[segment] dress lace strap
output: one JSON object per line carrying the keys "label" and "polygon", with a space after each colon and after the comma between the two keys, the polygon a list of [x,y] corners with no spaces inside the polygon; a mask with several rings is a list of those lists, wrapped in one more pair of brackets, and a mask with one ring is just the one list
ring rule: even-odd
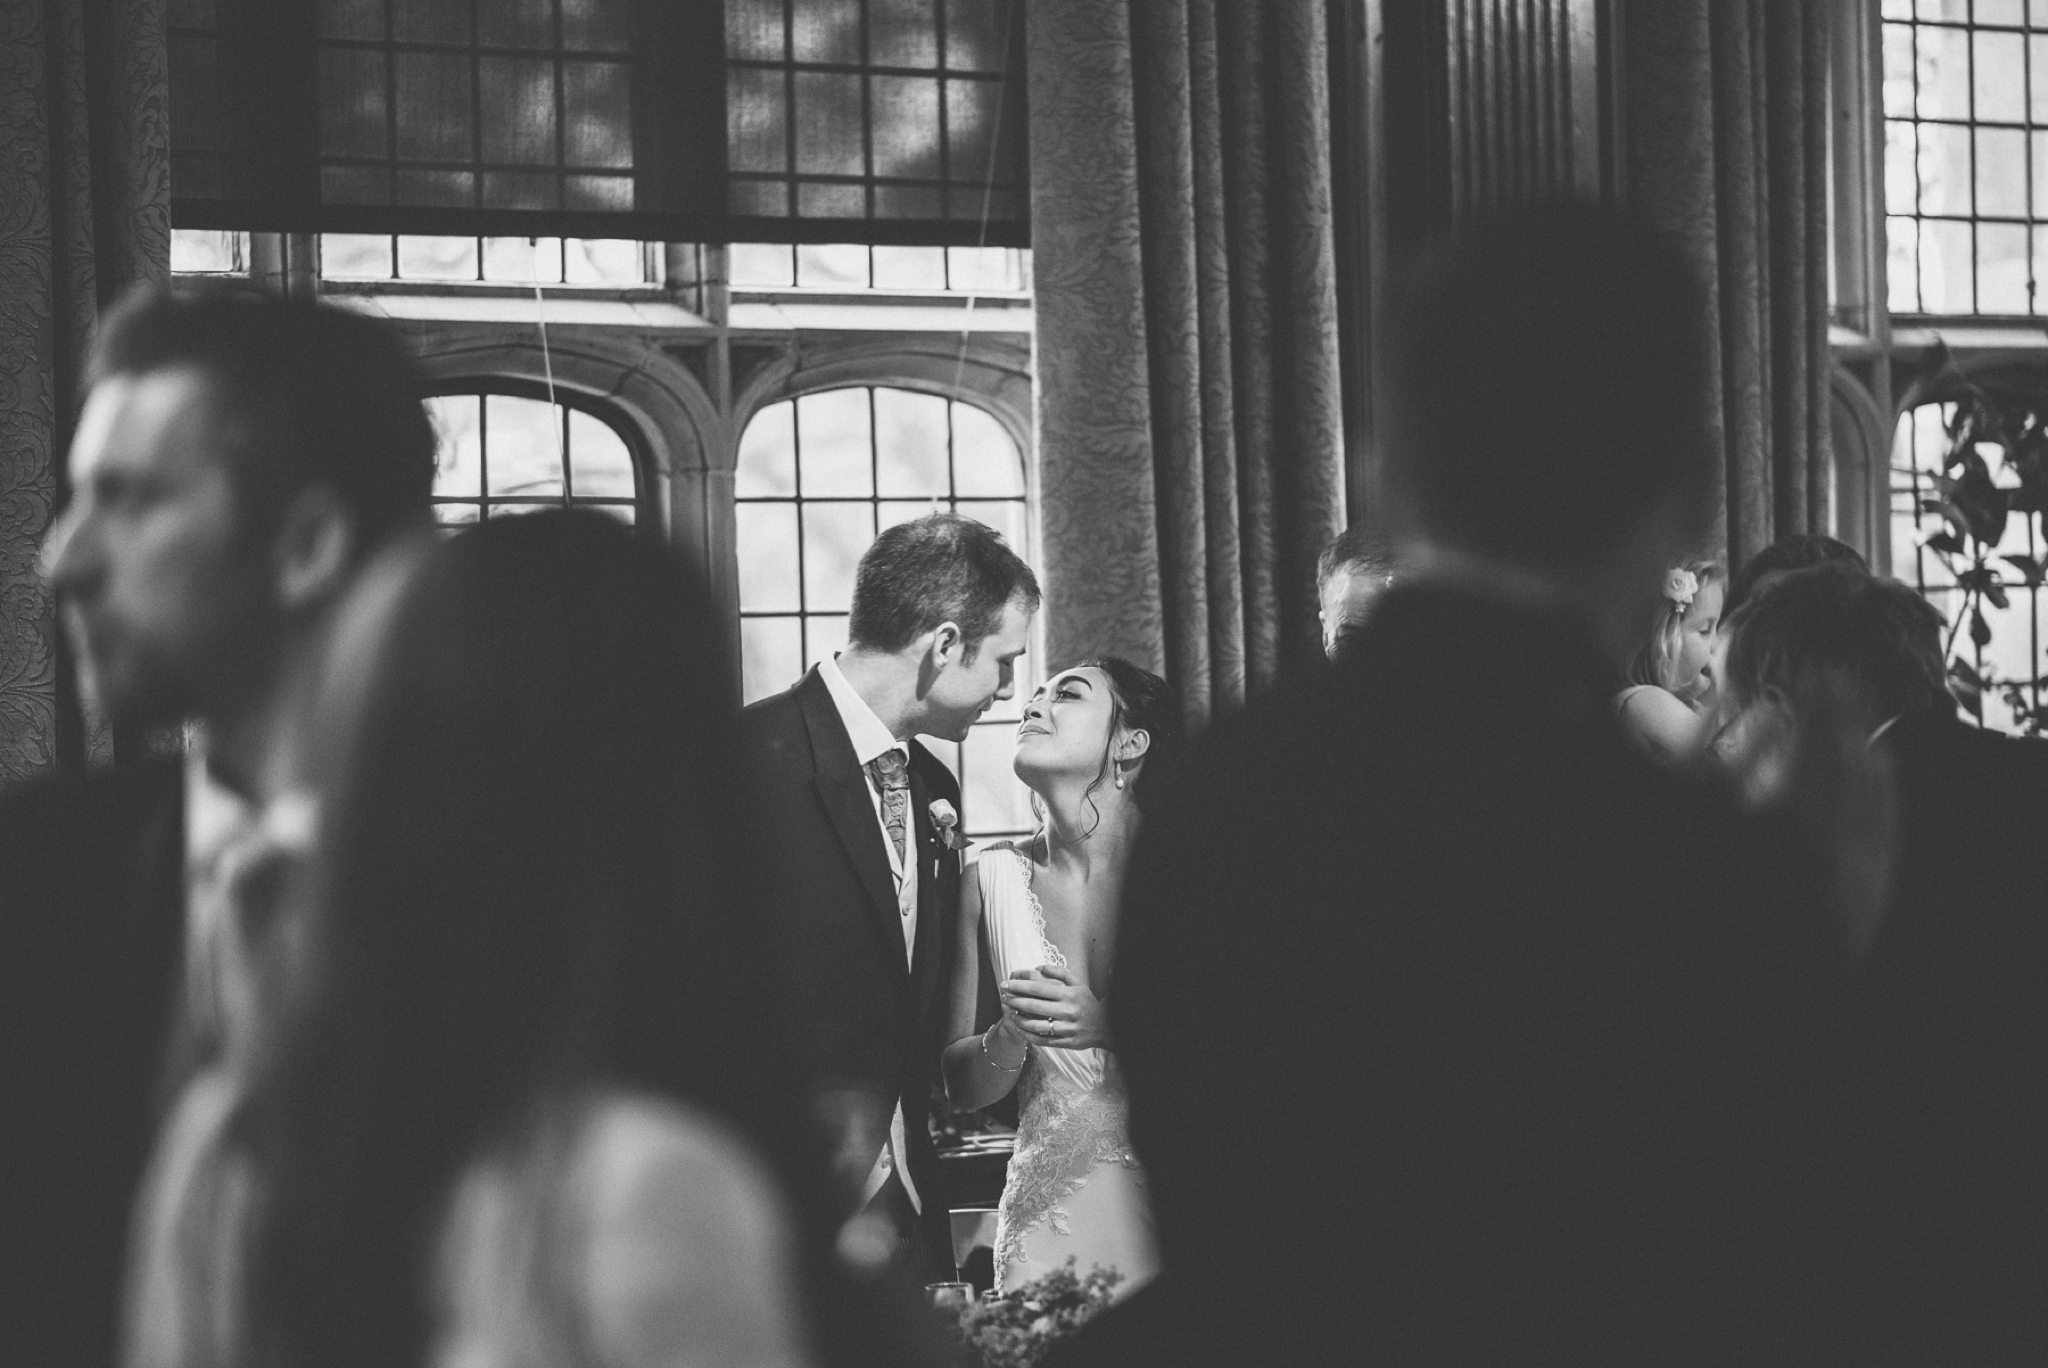
{"label": "dress lace strap", "polygon": [[1009,851],[1018,861],[1024,894],[1039,940],[1045,964],[1064,970],[1070,967],[1062,951],[1052,943],[1047,935],[1043,908],[1033,885],[1033,863],[1028,853],[1013,845]]}

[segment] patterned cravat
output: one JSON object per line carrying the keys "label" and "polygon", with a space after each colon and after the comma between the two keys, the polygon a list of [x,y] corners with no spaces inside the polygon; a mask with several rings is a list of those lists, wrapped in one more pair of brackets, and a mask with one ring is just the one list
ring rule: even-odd
{"label": "patterned cravat", "polygon": [[906,757],[900,750],[891,749],[869,762],[866,769],[881,794],[884,824],[894,844],[900,865],[907,860],[907,818],[910,793]]}

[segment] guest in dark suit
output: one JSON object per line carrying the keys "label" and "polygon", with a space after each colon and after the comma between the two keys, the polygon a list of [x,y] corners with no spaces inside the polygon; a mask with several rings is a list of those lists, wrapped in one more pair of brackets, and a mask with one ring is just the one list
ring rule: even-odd
{"label": "guest in dark suit", "polygon": [[280,726],[286,679],[318,650],[331,608],[374,546],[425,522],[435,443],[412,365],[387,329],[361,315],[228,289],[135,295],[109,317],[94,347],[91,389],[69,457],[71,500],[49,533],[44,562],[81,656],[118,728],[199,722],[189,756],[51,777],[0,798],[0,934],[4,1114],[0,1196],[0,1362],[87,1368],[112,1362],[130,1207],[164,1099],[209,1047],[219,1008],[212,939],[218,868],[259,823],[262,768]]}
{"label": "guest in dark suit", "polygon": [[945,982],[959,885],[958,784],[944,764],[914,738],[920,733],[957,742],[996,699],[1012,696],[1014,663],[1026,650],[1040,593],[1033,574],[994,531],[966,517],[936,514],[883,530],[857,567],[847,651],[816,666],[792,689],[746,708],[741,726],[749,818],[756,840],[762,914],[769,919],[784,980],[779,985],[819,1083],[820,1106],[857,1219],[848,1224],[842,1251],[856,1263],[890,1264],[920,1282],[953,1278],[950,1224],[926,1119],[945,1033]]}
{"label": "guest in dark suit", "polygon": [[1422,279],[1391,350],[1399,400],[1386,470],[1413,572],[1388,592],[1330,679],[1255,707],[1216,732],[1139,840],[1109,1017],[1129,1079],[1132,1136],[1151,1179],[1166,1271],[1069,1346],[1068,1364],[1805,1362],[1797,1322],[1813,1127],[1800,1118],[1831,952],[1823,925],[1801,914],[1802,867],[1722,799],[1636,754],[1608,702],[1624,653],[1654,609],[1666,570],[1703,531],[1714,467],[1704,444],[1700,290],[1676,254],[1632,220],[1591,208],[1555,207],[1476,226]]}
{"label": "guest in dark suit", "polygon": [[1754,750],[1823,716],[1839,719],[1889,772],[1898,805],[1888,869],[1889,907],[1875,928],[1854,994],[1855,1129],[1847,1140],[1850,1234],[1843,1247],[1861,1257],[1862,1278],[1849,1322],[1869,1336],[1858,1347],[1859,1362],[2019,1362],[2037,1357],[2048,1332],[2048,1065],[2048,845],[2036,835],[2048,804],[2048,746],[1964,724],[1945,686],[1941,616],[1925,600],[1895,581],[1825,567],[1791,573],[1755,597],[1734,623],[1728,665],[1740,750]]}

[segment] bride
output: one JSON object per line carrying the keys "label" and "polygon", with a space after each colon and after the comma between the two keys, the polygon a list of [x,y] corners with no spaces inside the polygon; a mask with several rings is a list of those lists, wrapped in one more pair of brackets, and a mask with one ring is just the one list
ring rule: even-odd
{"label": "bride", "polygon": [[1119,658],[1108,657],[1069,668],[1040,688],[1025,707],[1013,763],[1043,819],[1040,831],[1025,844],[1000,843],[980,853],[963,882],[958,961],[953,972],[950,1044],[943,1055],[946,1087],[955,1106],[984,1109],[1016,1089],[1020,1105],[1019,1131],[998,1214],[995,1272],[998,1288],[1010,1290],[1074,1259],[1080,1273],[1100,1264],[1120,1272],[1119,1297],[1156,1273],[1158,1259],[1142,1174],[1129,1147],[1124,1088],[1107,1036],[1104,1004],[1112,977],[1117,908],[1149,772],[1153,780],[1181,737],[1180,702],[1165,681]]}

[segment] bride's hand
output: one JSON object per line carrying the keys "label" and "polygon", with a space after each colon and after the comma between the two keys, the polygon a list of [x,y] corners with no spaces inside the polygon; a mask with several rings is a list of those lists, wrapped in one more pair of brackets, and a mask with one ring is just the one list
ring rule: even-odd
{"label": "bride's hand", "polygon": [[1050,1048],[1073,1049],[1104,1048],[1109,1044],[1104,1004],[1069,969],[1043,966],[1013,973],[999,988],[1005,1010],[1023,1035],[1034,1044]]}

